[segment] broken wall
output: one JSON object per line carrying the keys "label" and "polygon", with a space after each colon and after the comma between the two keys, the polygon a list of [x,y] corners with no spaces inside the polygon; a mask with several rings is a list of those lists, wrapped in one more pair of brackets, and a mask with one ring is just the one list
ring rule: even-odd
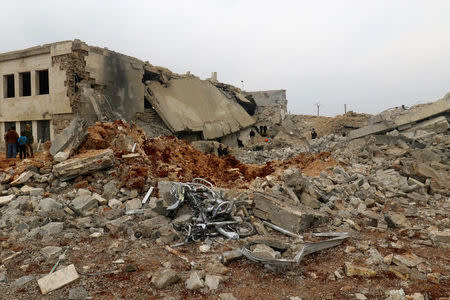
{"label": "broken wall", "polygon": [[89,46],[88,50],[88,54],[85,58],[86,64],[86,71],[95,83],[94,88],[104,95],[114,111],[119,112],[122,117],[127,120],[131,120],[137,112],[142,112],[144,109],[144,87],[142,80],[144,72],[143,67],[144,63],[137,59],[114,52],[106,49]]}
{"label": "broken wall", "polygon": [[285,118],[287,114],[287,107],[286,90],[269,90],[267,91],[261,91],[245,92],[246,95],[252,96],[257,106],[255,117],[257,124],[265,125],[266,124],[280,124]]}

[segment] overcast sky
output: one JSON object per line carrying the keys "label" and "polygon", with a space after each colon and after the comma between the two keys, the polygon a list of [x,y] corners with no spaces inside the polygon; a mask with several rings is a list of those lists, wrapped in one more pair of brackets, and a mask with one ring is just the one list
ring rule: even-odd
{"label": "overcast sky", "polygon": [[409,105],[440,99],[450,90],[450,1],[379,0],[375,1],[337,1],[266,1],[262,0],[184,1],[116,1],[52,0],[23,1],[1,1],[0,53],[57,41],[80,39],[92,45],[104,47],[166,67],[177,73],[190,72],[202,78],[208,78],[212,71],[217,71],[219,80],[242,88],[241,79],[245,90],[287,89],[289,111],[299,114],[315,114],[315,103],[320,103],[321,115],[343,114],[345,103],[349,110],[374,114],[392,106]]}

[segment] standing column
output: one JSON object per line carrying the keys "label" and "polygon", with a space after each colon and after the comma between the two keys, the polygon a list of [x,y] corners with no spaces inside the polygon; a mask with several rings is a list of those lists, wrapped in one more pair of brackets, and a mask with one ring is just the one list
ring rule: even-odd
{"label": "standing column", "polygon": [[15,89],[14,93],[15,97],[13,98],[17,98],[20,97],[20,86],[19,82],[20,76],[19,78],[19,73],[15,72],[17,73],[14,73],[14,89]]}

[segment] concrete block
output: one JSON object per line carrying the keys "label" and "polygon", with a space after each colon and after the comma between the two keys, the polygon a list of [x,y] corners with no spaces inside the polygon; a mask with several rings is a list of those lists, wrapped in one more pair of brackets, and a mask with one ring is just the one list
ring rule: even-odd
{"label": "concrete block", "polygon": [[78,196],[71,202],[72,208],[75,212],[83,216],[84,216],[88,215],[91,210],[97,207],[98,207],[98,201],[92,197],[90,196]]}
{"label": "concrete block", "polygon": [[53,167],[53,174],[57,177],[62,181],[65,181],[76,177],[82,175],[89,174],[96,171],[110,167],[114,164],[114,154],[112,149],[105,149],[103,150],[95,150],[91,151],[87,154],[67,160],[58,164]]}
{"label": "concrete block", "polygon": [[254,193],[254,200],[255,206],[254,215],[259,218],[266,220],[289,231],[296,233],[300,232],[319,224],[326,220],[326,214],[307,209],[301,210],[299,208],[290,206],[277,199],[264,194]]}
{"label": "concrete block", "polygon": [[51,148],[50,149],[50,153],[53,157],[59,152],[65,151],[70,154],[71,151],[79,146],[87,134],[85,130],[86,122],[80,118],[76,116],[71,122],[64,130],[53,139]]}
{"label": "concrete block", "polygon": [[69,158],[70,154],[69,152],[68,152],[61,151],[57,153],[53,158],[55,162],[61,162],[67,160]]}
{"label": "concrete block", "polygon": [[15,197],[15,195],[13,194],[11,195],[9,195],[0,197],[0,206],[6,205],[10,203]]}
{"label": "concrete block", "polygon": [[73,264],[70,265],[51,274],[47,275],[37,281],[40,288],[42,294],[46,294],[61,287],[74,281],[79,278],[79,276]]}
{"label": "concrete block", "polygon": [[34,172],[30,171],[25,171],[16,179],[12,182],[11,183],[12,186],[23,184],[27,182],[34,174]]}

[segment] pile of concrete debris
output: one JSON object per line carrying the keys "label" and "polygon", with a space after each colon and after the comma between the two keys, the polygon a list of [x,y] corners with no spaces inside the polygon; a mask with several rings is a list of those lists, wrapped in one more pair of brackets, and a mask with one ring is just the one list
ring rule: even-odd
{"label": "pile of concrete debris", "polygon": [[222,158],[200,152],[187,143],[172,137],[147,138],[135,125],[118,121],[113,123],[98,123],[87,129],[87,136],[71,151],[51,157],[48,153],[4,169],[0,176],[2,195],[0,199],[0,293],[7,298],[39,298],[39,293],[72,299],[124,297],[129,298],[148,297],[170,299],[193,297],[217,297],[221,299],[267,298],[276,299],[346,298],[411,299],[438,299],[449,295],[448,246],[450,242],[449,201],[450,140],[448,130],[430,131],[412,139],[396,133],[350,140],[334,134],[301,144],[274,144],[270,142],[232,150],[233,155],[251,161],[266,161],[265,165],[246,165],[232,156]]}

